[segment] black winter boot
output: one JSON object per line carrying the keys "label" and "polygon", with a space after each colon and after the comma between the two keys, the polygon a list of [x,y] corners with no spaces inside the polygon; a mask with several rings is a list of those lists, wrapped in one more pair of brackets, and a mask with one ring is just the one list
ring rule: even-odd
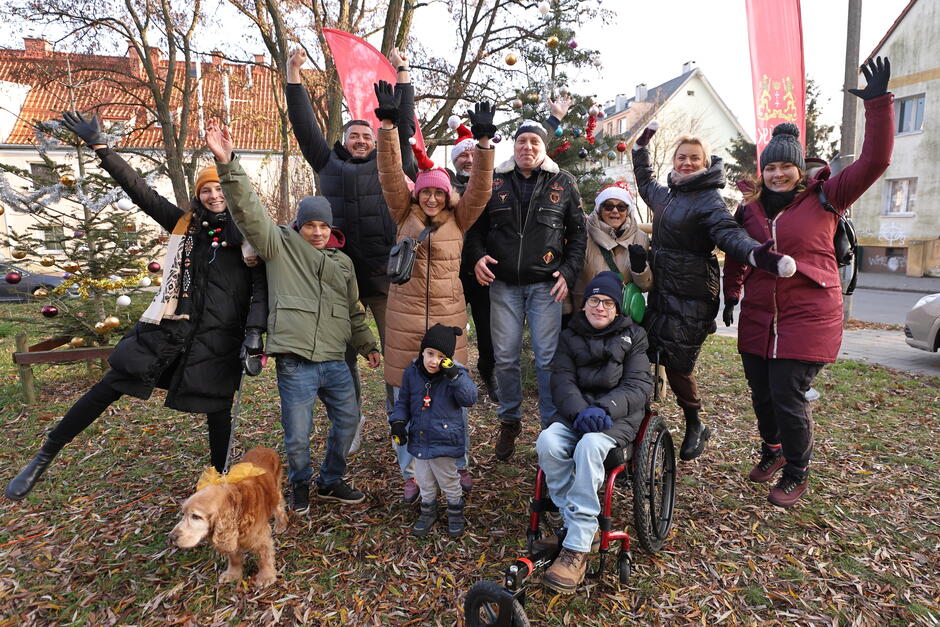
{"label": "black winter boot", "polygon": [[423,537],[427,535],[436,521],[438,513],[438,502],[436,500],[429,503],[422,501],[420,505],[420,515],[412,530],[412,535],[419,537]]}
{"label": "black winter boot", "polygon": [[700,419],[698,410],[684,409],[686,426],[684,438],[680,450],[680,460],[689,461],[695,459],[703,453],[707,442],[711,435],[710,429],[702,424]]}
{"label": "black winter boot", "polygon": [[19,474],[7,484],[4,495],[7,499],[15,501],[21,500],[27,496],[44,473],[56,455],[63,447],[65,443],[59,443],[47,438],[45,442],[35,456]]}
{"label": "black winter boot", "polygon": [[465,527],[465,518],[464,514],[465,502],[462,498],[458,503],[448,503],[447,509],[448,521],[448,535],[452,538],[457,538],[463,535]]}

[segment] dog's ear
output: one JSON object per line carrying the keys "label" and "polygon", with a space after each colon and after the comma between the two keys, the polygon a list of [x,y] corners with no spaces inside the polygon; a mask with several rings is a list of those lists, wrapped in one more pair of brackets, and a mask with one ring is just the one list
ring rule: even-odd
{"label": "dog's ear", "polygon": [[237,503],[232,490],[226,490],[214,516],[211,540],[213,546],[222,553],[235,553],[238,545],[238,519],[239,515]]}

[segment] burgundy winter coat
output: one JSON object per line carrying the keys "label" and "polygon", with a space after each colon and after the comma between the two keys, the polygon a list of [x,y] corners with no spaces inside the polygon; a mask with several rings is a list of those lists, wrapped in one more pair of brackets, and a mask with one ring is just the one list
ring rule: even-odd
{"label": "burgundy winter coat", "polygon": [[767,358],[792,359],[828,363],[835,362],[842,338],[843,300],[833,242],[838,218],[820,204],[816,189],[821,185],[831,205],[842,213],[869,188],[888,168],[893,147],[893,95],[889,94],[865,102],[866,124],[864,142],[859,159],[829,180],[808,179],[804,190],[772,220],[768,220],[760,201],[750,202],[738,215],[748,233],[760,243],[775,238],[777,251],[792,256],[797,264],[797,273],[789,278],[781,278],[761,270],[746,267],[729,257],[725,260],[724,299],[740,299],[742,284],[744,292],[738,325],[738,348],[740,352]]}

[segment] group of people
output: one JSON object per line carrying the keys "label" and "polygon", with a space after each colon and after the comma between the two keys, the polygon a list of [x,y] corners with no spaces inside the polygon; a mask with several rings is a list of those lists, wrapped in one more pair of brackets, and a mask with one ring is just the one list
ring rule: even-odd
{"label": "group of people", "polygon": [[[316,499],[356,504],[366,497],[345,480],[348,456],[357,449],[363,417],[358,356],[377,369],[384,354],[385,406],[407,502],[421,501],[413,534],[426,535],[438,518],[438,492],[446,498],[448,535],[464,533],[464,497],[471,489],[467,411],[479,395],[467,364],[467,302],[475,320],[481,383],[499,405],[495,456],[504,461],[513,456],[522,421],[521,348],[526,324],[534,350],[541,428],[535,447],[564,527],[550,540],[562,546],[543,582],[557,591],[572,592],[583,579],[597,529],[598,495],[608,451],[633,441],[653,395],[652,363],[661,364],[686,420],[680,459],[700,457],[713,432],[701,419],[702,401],[693,372],[702,343],[716,328],[721,280],[715,247],[725,252],[725,322],[729,325],[740,302],[739,346],[762,442],[750,480],[764,483],[783,471],[767,498],[777,506],[792,506],[806,490],[812,446],[812,417],[804,394],[823,365],[834,360],[841,340],[841,292],[833,242],[838,216],[886,170],[892,147],[892,95],[886,91],[891,66],[880,58],[864,66],[868,86],[854,92],[866,101],[866,134],[859,160],[831,179],[827,168],[809,177],[796,126],[781,123],[760,156],[760,174],[736,214],[729,213],[718,191],[726,184],[722,164],[699,137],[683,136],[676,142],[666,185],[654,178],[648,147],[657,127],[651,124],[638,138],[631,154],[639,194],[653,211],[652,241],[637,223],[633,196],[623,183],[601,189],[585,218],[577,179],[552,160],[545,149],[570,102],[554,103],[547,121],[522,120],[514,134],[512,158],[494,164],[494,107],[478,102],[451,154],[455,172],[440,169],[409,141],[415,131],[414,94],[406,58],[396,49],[389,54],[398,82],[375,85],[379,129],[360,119],[344,124],[342,140],[330,147],[319,128],[300,74],[306,55],[299,49],[288,58],[286,94],[290,121],[304,157],[320,177],[319,195],[302,198],[291,225],[273,223],[238,159],[228,127],[210,120],[205,140],[216,162],[198,173],[190,208],[179,208],[157,194],[105,143],[96,119],[68,112],[63,123],[90,146],[134,202],[170,233],[163,282],[151,305],[111,353],[111,368],[63,417],[32,460],[6,487],[5,496],[16,501],[27,496],[59,451],[125,393],[147,399],[155,388],[167,389],[166,407],[208,416],[211,464],[222,473],[230,444],[232,400],[247,360],[265,350],[275,358],[292,508],[300,515],[308,510],[312,482]],[[409,281],[391,284],[386,272],[389,251],[408,237],[418,242]],[[331,423],[318,476],[313,480],[310,444],[312,412],[319,397]],[[649,292],[645,319],[633,320],[623,301],[626,284]],[[375,319],[379,342],[365,323],[366,309]]]}

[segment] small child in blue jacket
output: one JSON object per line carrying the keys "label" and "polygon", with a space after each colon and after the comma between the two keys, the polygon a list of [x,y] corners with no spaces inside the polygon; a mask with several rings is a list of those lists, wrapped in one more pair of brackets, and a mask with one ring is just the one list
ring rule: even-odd
{"label": "small child in blue jacket", "polygon": [[464,504],[456,462],[465,453],[465,425],[463,411],[477,401],[477,388],[464,366],[453,362],[457,336],[462,335],[462,329],[438,324],[431,327],[422,339],[420,354],[404,372],[398,398],[389,419],[393,439],[399,444],[407,444],[409,453],[414,457],[415,479],[420,489],[421,499],[420,515],[412,530],[413,536],[426,537],[437,518],[438,508],[437,500],[438,486],[448,500],[448,535],[452,538],[462,536],[465,527]]}

